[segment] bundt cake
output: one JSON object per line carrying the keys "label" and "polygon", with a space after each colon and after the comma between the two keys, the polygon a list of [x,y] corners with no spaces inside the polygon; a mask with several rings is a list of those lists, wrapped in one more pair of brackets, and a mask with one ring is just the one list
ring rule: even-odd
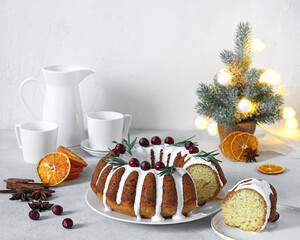
{"label": "bundt cake", "polygon": [[[173,219],[183,218],[186,214],[192,211],[198,204],[201,205],[217,196],[226,182],[223,172],[214,156],[215,154],[203,152],[192,154],[183,147],[178,147],[171,144],[160,144],[160,141],[149,145],[148,139],[144,145],[142,137],[138,145],[137,143],[124,140],[108,155],[99,161],[93,174],[91,182],[91,187],[95,194],[102,200],[106,210],[113,210],[140,218],[152,218],[152,221],[159,221],[166,217],[173,217]],[[116,151],[118,146],[120,151]]]}
{"label": "bundt cake", "polygon": [[270,222],[274,220],[276,214],[277,194],[275,188],[270,184],[267,181],[253,178],[249,178],[241,181],[230,190],[226,195],[223,201],[222,206],[222,213],[224,221],[226,225],[234,227],[238,227],[245,231],[253,231],[255,232],[263,230],[268,222]]}

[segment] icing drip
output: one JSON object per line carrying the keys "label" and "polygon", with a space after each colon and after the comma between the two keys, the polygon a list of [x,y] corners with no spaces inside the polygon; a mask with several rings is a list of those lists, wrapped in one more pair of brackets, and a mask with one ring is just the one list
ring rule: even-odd
{"label": "icing drip", "polygon": [[140,213],[140,200],[142,191],[142,187],[144,182],[144,180],[147,174],[151,172],[152,171],[142,171],[138,170],[139,175],[138,178],[137,182],[135,198],[134,205],[134,210],[135,214],[139,220],[141,218]]}
{"label": "icing drip", "polygon": [[[273,192],[268,182],[267,181],[254,178],[248,178],[250,179],[245,179],[239,182],[230,190],[228,191],[232,191],[236,186],[235,192],[241,189],[250,189],[254,190],[260,194],[263,197],[266,204],[266,214],[264,224],[261,229],[262,230],[264,229],[267,223],[270,216],[271,203],[270,198],[270,194],[273,194]],[[243,183],[241,183],[248,180],[250,180],[250,181]]]}
{"label": "icing drip", "polygon": [[[162,175],[161,177],[156,174],[154,174],[156,181],[156,209],[155,214],[152,218],[152,221],[160,221],[164,219],[161,215],[161,208],[163,196],[163,184],[164,178]],[[157,172],[156,169],[155,171]]]}
{"label": "icing drip", "polygon": [[121,204],[121,199],[123,191],[124,186],[126,181],[128,177],[132,172],[132,168],[129,166],[124,166],[125,170],[122,176],[120,181],[118,190],[117,194],[116,201],[117,204]]}
{"label": "icing drip", "polygon": [[[111,178],[115,172],[114,170],[111,170],[107,177],[105,184],[105,186],[103,192],[103,203],[106,211],[110,211],[111,210],[109,206],[107,205],[106,200],[106,195],[109,184]],[[109,165],[108,163],[107,165]]]}
{"label": "icing drip", "polygon": [[186,217],[182,214],[182,212],[184,205],[184,198],[182,192],[183,194],[183,176],[186,172],[185,170],[177,168],[175,173],[173,173],[173,177],[175,181],[177,196],[177,210],[176,214],[171,217],[176,220],[181,219]]}
{"label": "icing drip", "polygon": [[110,164],[106,164],[102,169],[100,173],[99,174],[98,178],[96,182],[96,186],[97,186],[100,179],[100,177],[105,168],[107,168],[109,165]]}

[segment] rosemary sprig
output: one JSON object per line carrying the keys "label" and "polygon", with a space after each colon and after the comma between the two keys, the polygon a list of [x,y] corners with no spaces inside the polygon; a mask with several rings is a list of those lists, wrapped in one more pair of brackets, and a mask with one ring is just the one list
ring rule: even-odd
{"label": "rosemary sprig", "polygon": [[162,168],[158,171],[161,171],[157,174],[160,176],[169,175],[170,178],[172,175],[176,170],[177,169],[173,166],[169,166],[171,167],[166,167]]}
{"label": "rosemary sprig", "polygon": [[[195,135],[191,137],[186,139],[186,140],[181,141],[173,144],[169,144],[168,146],[183,147],[185,146],[185,143],[189,141],[197,135]],[[195,142],[193,142],[193,145],[195,146],[199,145]]]}
{"label": "rosemary sprig", "polygon": [[113,171],[119,168],[120,167],[125,166],[123,165],[128,165],[128,162],[124,161],[124,160],[118,157],[110,156],[112,155],[108,155],[106,156],[107,162],[108,163],[112,165],[113,165],[112,171],[113,169]]}
{"label": "rosemary sprig", "polygon": [[215,150],[210,152],[204,152],[202,149],[200,152],[194,155],[193,153],[193,157],[198,158],[196,157],[201,158],[206,161],[211,162],[215,167],[218,162],[222,162],[222,161],[215,158],[215,156],[219,155],[219,153],[215,153],[219,150]]}
{"label": "rosemary sprig", "polygon": [[[125,146],[126,151],[131,155],[133,155],[131,151],[131,150],[135,144],[137,139],[137,136],[133,141],[132,143],[130,140],[130,135],[128,132],[128,140],[127,140],[123,138],[121,143]],[[113,143],[118,144],[119,144],[118,142],[114,141],[113,142]]]}

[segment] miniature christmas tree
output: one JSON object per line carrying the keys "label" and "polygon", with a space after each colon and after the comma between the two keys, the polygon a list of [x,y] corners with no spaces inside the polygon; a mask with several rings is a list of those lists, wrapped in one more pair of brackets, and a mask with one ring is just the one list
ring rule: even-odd
{"label": "miniature christmas tree", "polygon": [[208,84],[200,83],[197,92],[199,100],[196,106],[198,114],[212,119],[222,125],[232,125],[251,122],[265,124],[272,124],[281,119],[282,114],[283,98],[280,94],[276,94],[273,90],[272,86],[267,79],[275,76],[272,72],[261,69],[250,68],[252,61],[252,38],[251,29],[248,23],[240,23],[237,28],[235,39],[235,46],[233,51],[223,50],[220,55],[220,57],[226,68],[218,73],[214,78],[214,84]]}

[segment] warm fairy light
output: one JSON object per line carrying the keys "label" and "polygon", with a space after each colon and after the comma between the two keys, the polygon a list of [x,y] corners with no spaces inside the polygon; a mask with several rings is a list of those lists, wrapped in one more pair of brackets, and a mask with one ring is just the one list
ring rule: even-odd
{"label": "warm fairy light", "polygon": [[262,40],[258,39],[253,39],[252,42],[252,50],[255,52],[259,52],[263,51],[266,47],[266,45]]}
{"label": "warm fairy light", "polygon": [[264,72],[261,76],[259,81],[262,83],[268,83],[272,85],[278,85],[280,82],[280,78],[279,74],[276,71],[272,70],[268,70]]}
{"label": "warm fairy light", "polygon": [[195,120],[195,125],[199,130],[203,130],[207,128],[209,123],[207,118],[200,116],[198,116]]}
{"label": "warm fairy light", "polygon": [[250,100],[244,98],[242,99],[241,99],[237,106],[238,110],[243,113],[248,113],[252,111],[254,107]]}
{"label": "warm fairy light", "polygon": [[292,119],[294,118],[296,114],[295,110],[291,107],[288,107],[284,109],[283,112],[283,118],[289,120],[287,119]]}
{"label": "warm fairy light", "polygon": [[276,88],[277,93],[283,96],[287,96],[286,92],[285,85],[282,84],[280,85]]}
{"label": "warm fairy light", "polygon": [[224,69],[223,69],[219,71],[218,77],[217,79],[218,83],[224,86],[228,86],[230,84],[232,76]]}
{"label": "warm fairy light", "polygon": [[208,129],[208,133],[213,136],[219,135],[218,134],[218,130],[217,123],[211,123],[210,125],[209,123]]}
{"label": "warm fairy light", "polygon": [[285,125],[288,129],[292,130],[297,128],[298,126],[298,121],[294,118],[286,120]]}

